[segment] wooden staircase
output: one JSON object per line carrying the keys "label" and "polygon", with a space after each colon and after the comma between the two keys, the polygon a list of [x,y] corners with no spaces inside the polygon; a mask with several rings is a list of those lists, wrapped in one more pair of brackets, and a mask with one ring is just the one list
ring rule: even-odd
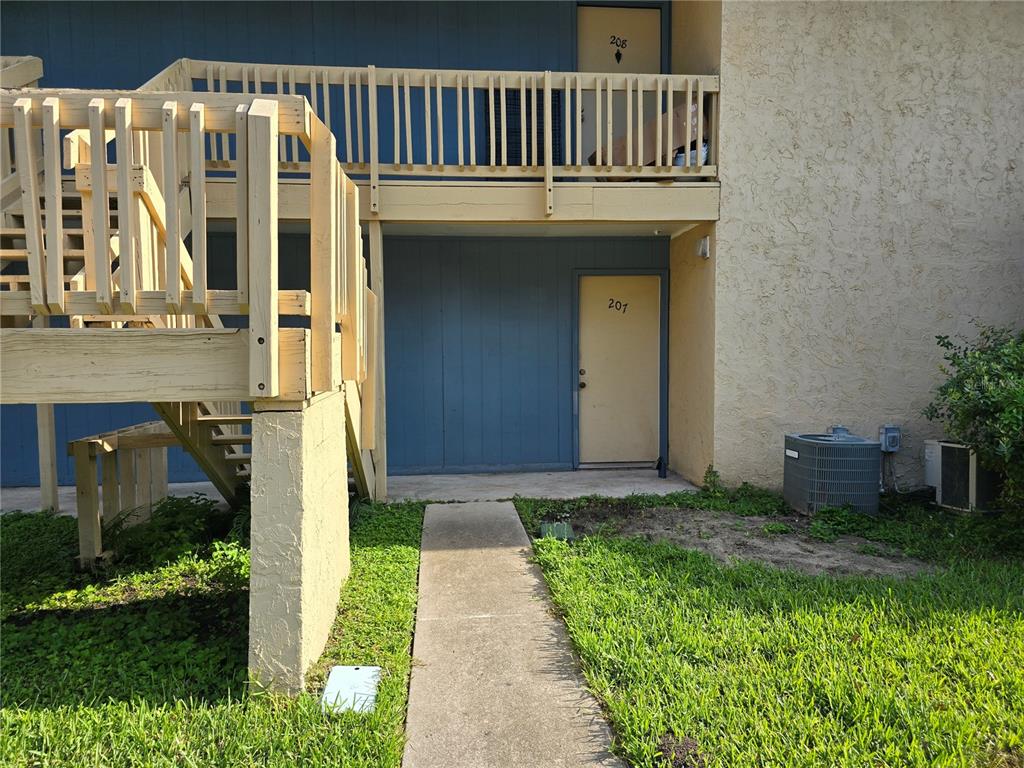
{"label": "wooden staircase", "polygon": [[[382,241],[379,222],[370,222],[370,275],[363,252],[357,187],[338,161],[334,136],[299,96],[278,95],[271,100],[235,94],[195,95],[183,93],[67,92],[0,94],[1,130],[12,132],[16,161],[0,179],[0,309],[7,345],[24,355],[18,369],[32,371],[37,340],[56,345],[47,360],[66,360],[61,345],[117,344],[101,329],[137,329],[128,339],[181,337],[183,365],[163,368],[146,396],[110,370],[96,373],[106,384],[63,385],[63,373],[36,372],[47,381],[61,381],[59,393],[38,391],[22,377],[5,402],[34,402],[46,409],[58,402],[132,402],[186,396],[218,398],[216,402],[153,402],[156,412],[225,498],[237,502],[238,488],[251,479],[251,417],[242,412],[246,399],[300,401],[322,393],[344,391],[347,453],[358,494],[383,499],[386,461],[383,436]],[[309,290],[279,290],[276,280],[277,246],[266,247],[267,222],[280,218],[273,186],[279,179],[267,169],[296,170],[278,151],[278,141],[262,140],[278,130],[281,145],[303,143],[312,160],[297,171],[310,174],[311,277]],[[223,289],[208,286],[207,221],[207,170],[234,180],[235,212],[241,238],[237,255],[237,288]],[[238,358],[225,359],[234,372],[228,384],[210,375],[197,390],[189,379],[188,344],[199,337],[220,349],[236,349],[234,333],[223,328],[219,315],[249,317],[248,372],[239,371]],[[280,326],[277,314],[310,318],[306,329]],[[60,339],[48,330],[69,326],[94,332]],[[126,357],[139,360],[148,354],[135,345]],[[117,151],[113,163],[106,147],[113,142]],[[222,158],[213,151],[218,144],[229,150]],[[176,333],[195,329],[215,331],[210,334]],[[96,353],[78,366],[93,366]],[[192,342],[193,354],[204,355],[205,351]]]}
{"label": "wooden staircase", "polygon": [[[179,441],[184,450],[190,454],[227,502],[231,504],[238,502],[238,488],[249,481],[251,470],[250,435],[251,415],[242,413],[241,403],[225,402],[174,402],[151,404]],[[3,290],[27,290],[29,278],[25,223],[19,201],[5,211],[3,225],[0,229],[0,284]],[[76,282],[84,282],[85,234],[81,193],[65,188],[61,200],[64,274],[74,276],[68,281],[70,290],[76,290]],[[84,315],[71,321],[79,327],[164,327],[165,319],[160,316],[135,316],[116,323],[110,319]],[[115,255],[118,249],[118,239],[116,196],[110,198],[109,232]],[[205,317],[211,327],[223,327],[217,315]],[[40,209],[44,227],[49,212],[42,197]]]}

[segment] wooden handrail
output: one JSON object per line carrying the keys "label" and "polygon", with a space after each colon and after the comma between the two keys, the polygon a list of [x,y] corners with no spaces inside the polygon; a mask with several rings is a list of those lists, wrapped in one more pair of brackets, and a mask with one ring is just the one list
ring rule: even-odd
{"label": "wooden handrail", "polygon": [[[717,177],[717,125],[719,78],[714,75],[645,74],[467,70],[432,70],[376,67],[312,67],[189,60],[184,66],[208,91],[221,93],[237,86],[304,96],[337,137],[346,172],[369,173],[370,212],[379,213],[379,180],[388,177],[479,177],[516,180],[537,179],[547,183],[555,177],[652,180],[711,179]],[[296,142],[282,141],[280,155],[282,169],[309,170]],[[331,123],[327,112],[333,90],[343,106],[341,118]],[[477,118],[484,119],[485,147],[477,151]],[[417,119],[424,141],[414,155],[413,126]],[[554,144],[550,158],[539,138],[550,130]],[[380,130],[391,130],[391,141],[381,147]],[[413,114],[419,104],[410,91],[422,90],[422,106]],[[509,98],[517,98],[519,115],[513,115]],[[511,144],[508,133],[518,129],[519,141]],[[368,140],[364,141],[364,108],[367,113]],[[235,161],[225,153],[218,161],[230,165]],[[450,138],[444,128],[456,124]],[[456,137],[455,149],[444,147]],[[563,155],[556,167],[556,150]]]}

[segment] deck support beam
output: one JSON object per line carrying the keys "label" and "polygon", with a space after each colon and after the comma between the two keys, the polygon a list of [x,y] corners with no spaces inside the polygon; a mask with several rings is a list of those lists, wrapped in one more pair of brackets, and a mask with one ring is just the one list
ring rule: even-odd
{"label": "deck support beam", "polygon": [[322,652],[335,617],[340,588],[349,574],[348,498],[344,423],[345,413],[344,394],[335,391],[290,405],[295,410],[280,410],[285,404],[273,403],[273,410],[263,410],[257,401],[252,422],[251,551],[249,649],[249,668],[252,678],[272,690],[294,694],[303,690],[305,673]]}

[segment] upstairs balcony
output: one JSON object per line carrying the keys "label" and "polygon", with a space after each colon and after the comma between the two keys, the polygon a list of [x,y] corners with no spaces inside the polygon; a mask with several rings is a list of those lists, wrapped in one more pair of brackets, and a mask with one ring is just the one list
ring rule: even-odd
{"label": "upstairs balcony", "polygon": [[[144,85],[141,89],[236,94],[300,95],[336,137],[342,168],[362,188],[360,218],[386,221],[393,232],[449,223],[507,225],[553,222],[576,223],[580,235],[634,223],[638,232],[650,234],[649,224],[670,234],[677,223],[718,219],[718,76],[701,75],[656,75],[550,72],[433,70],[374,67],[331,67],[237,63],[179,59]],[[295,137],[279,142],[282,219],[307,217],[303,195],[287,183],[308,171],[308,152]],[[210,216],[230,218],[234,205],[230,188],[217,184],[234,167],[236,146],[219,134],[209,143]]]}

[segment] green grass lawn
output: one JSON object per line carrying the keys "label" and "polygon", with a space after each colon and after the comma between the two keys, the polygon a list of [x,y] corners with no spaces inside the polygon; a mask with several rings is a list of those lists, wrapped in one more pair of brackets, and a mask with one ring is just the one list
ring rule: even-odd
{"label": "green grass lawn", "polygon": [[[76,574],[71,559],[77,550],[75,520],[42,513],[5,515],[0,520],[0,729],[0,765],[13,766],[399,766],[402,755],[423,504],[361,506],[352,513],[352,575],[340,595],[339,614],[325,653],[309,677],[309,693],[294,700],[249,690],[246,684],[248,587],[248,549],[238,540],[240,527],[199,499],[167,503],[151,524],[127,529],[112,537],[121,559],[98,577]],[[376,708],[373,714],[324,716],[316,698],[331,664],[372,664],[384,667]]]}
{"label": "green grass lawn", "polygon": [[[934,572],[901,580],[889,578],[806,576],[754,563],[721,564],[707,555],[667,544],[600,534],[568,543],[551,538],[534,540],[536,555],[581,658],[588,683],[604,705],[616,732],[616,751],[636,766],[962,766],[966,768],[1020,768],[1024,757],[1024,534],[1004,519],[946,514],[925,506],[907,505],[892,516],[868,518],[842,511],[824,513],[810,534],[825,543],[846,532],[891,545],[940,565]],[[729,508],[741,514],[770,514],[772,497],[747,489],[667,499],[635,498],[618,504]],[[542,502],[520,499],[516,501],[527,527],[535,530],[541,519],[564,519],[592,501]],[[779,528],[764,535],[788,535]]]}

